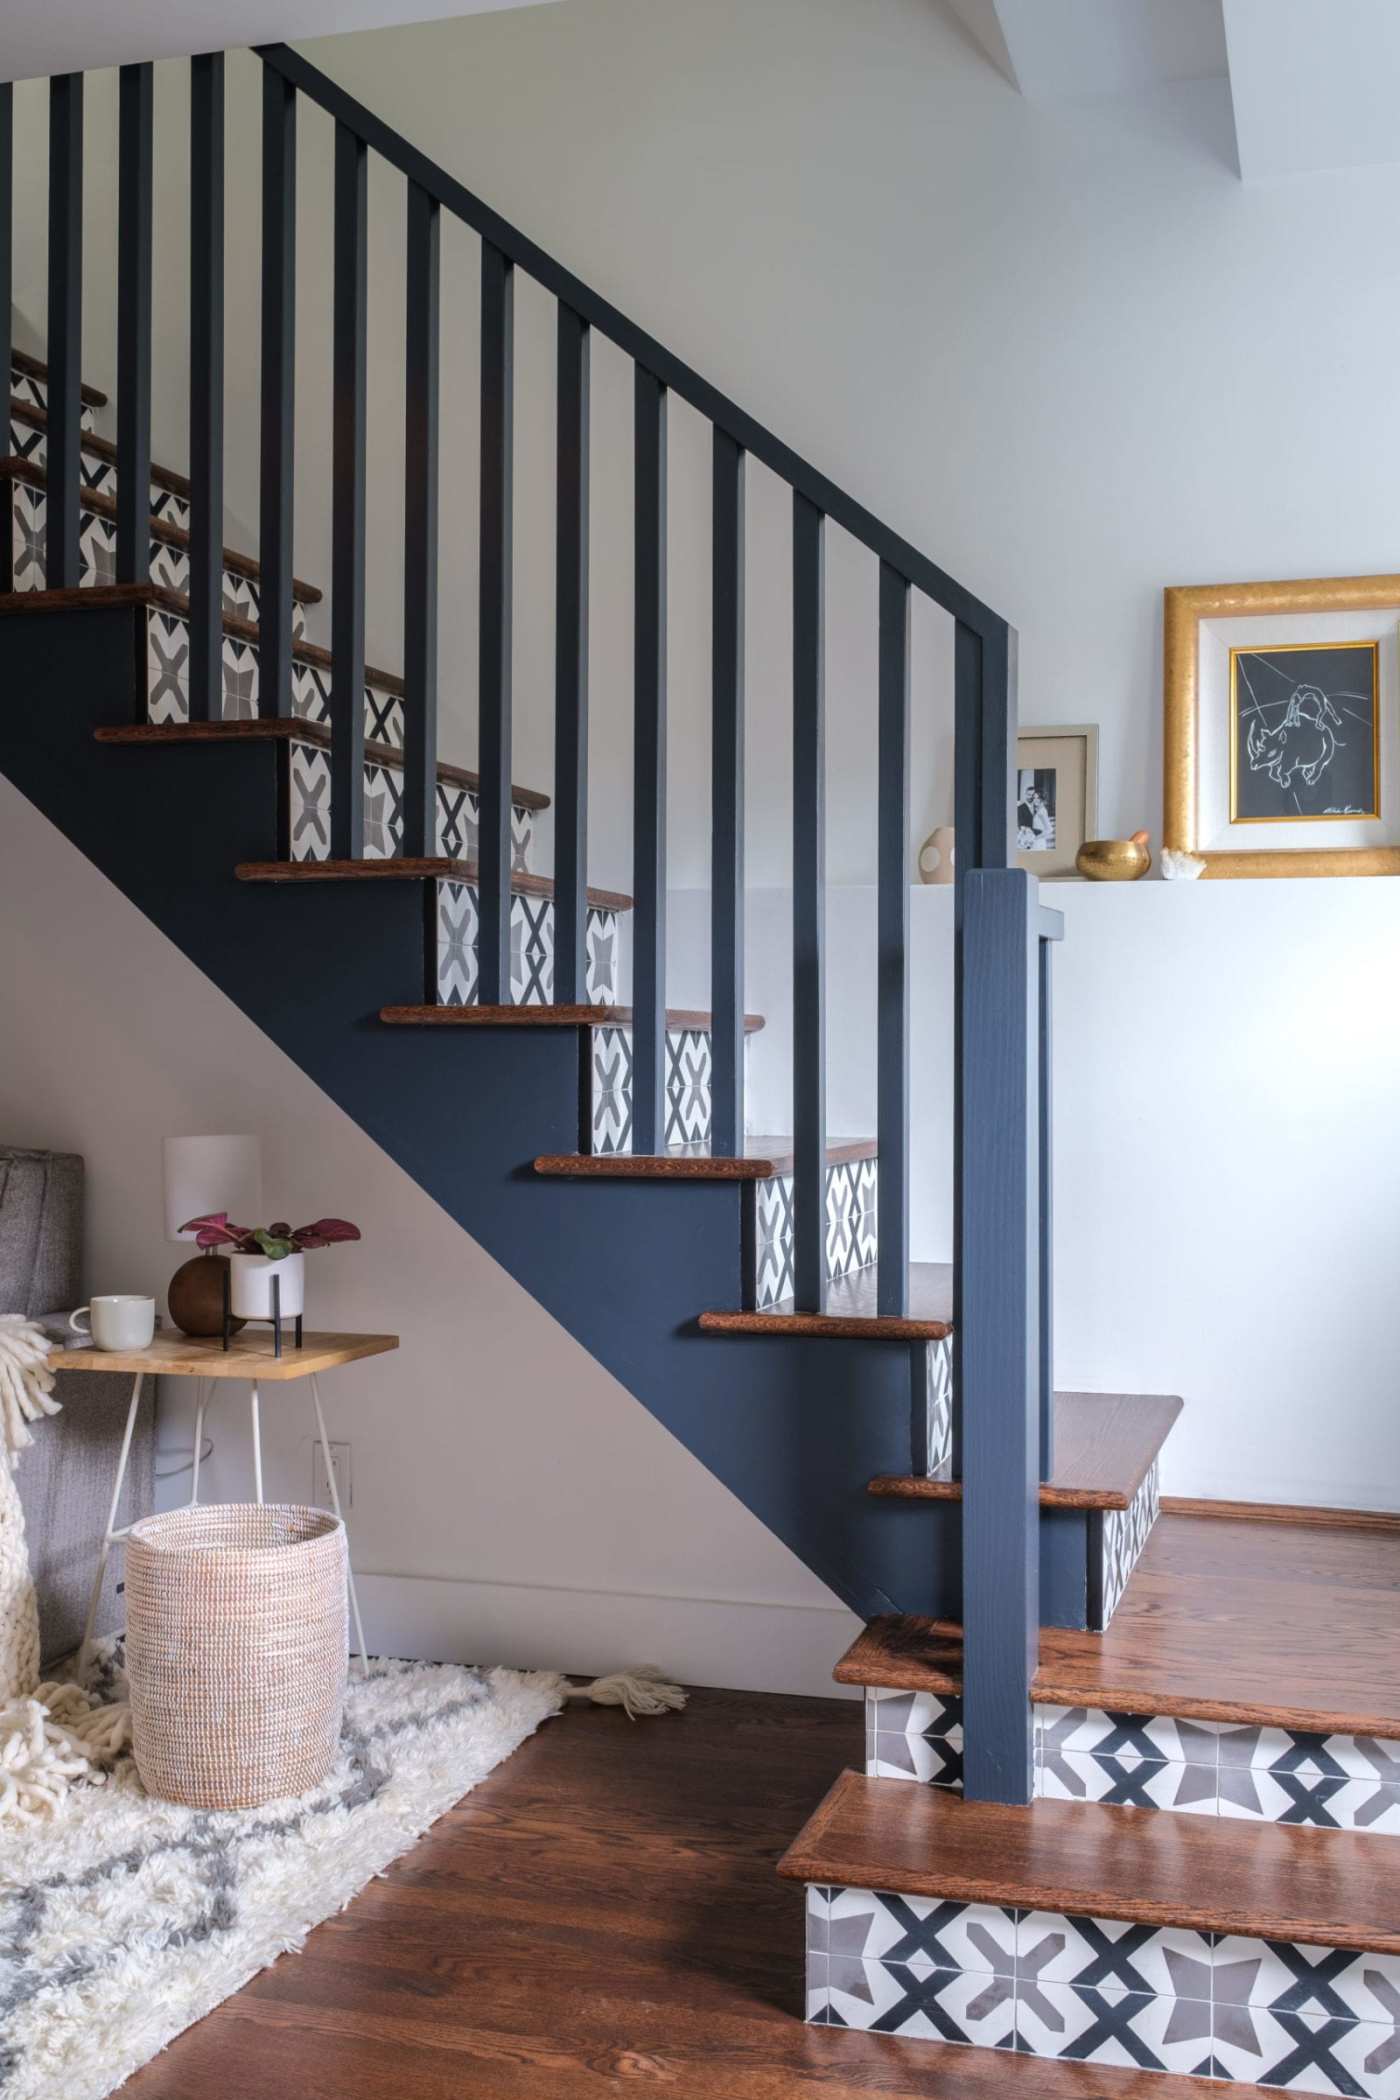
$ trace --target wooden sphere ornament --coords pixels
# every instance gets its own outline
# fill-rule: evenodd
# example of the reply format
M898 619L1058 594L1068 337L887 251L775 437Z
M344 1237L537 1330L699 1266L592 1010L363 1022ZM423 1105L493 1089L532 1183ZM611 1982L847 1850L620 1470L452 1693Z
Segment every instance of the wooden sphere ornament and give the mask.
M167 1305L171 1320L180 1331L193 1338L212 1338L222 1335L226 1283L229 1273L228 1256L212 1253L200 1253L182 1265L171 1278L167 1290ZM239 1332L245 1323L242 1319L231 1319L230 1332Z

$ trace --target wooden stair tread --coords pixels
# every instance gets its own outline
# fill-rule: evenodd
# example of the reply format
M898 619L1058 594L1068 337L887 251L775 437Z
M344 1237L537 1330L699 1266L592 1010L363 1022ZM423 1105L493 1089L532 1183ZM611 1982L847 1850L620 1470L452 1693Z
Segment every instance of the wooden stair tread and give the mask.
M663 1154L576 1154L539 1156L534 1163L536 1172L548 1176L605 1179L679 1179L717 1181L764 1180L792 1173L794 1165L793 1141L790 1136L745 1136L743 1153L733 1156L712 1154L706 1145L691 1143L670 1147ZM830 1139L826 1148L828 1165L875 1157L878 1149L874 1139Z
M238 863L235 872L238 881L272 883L439 879L479 886L479 867L475 861L445 857L399 857L375 859L335 859L300 861L251 861ZM556 890L552 878L524 871L511 872L512 893L552 898ZM587 892L589 905L604 911L626 911L632 908L632 899L622 893L591 889Z
M964 1799L949 1789L870 1779L849 1771L839 1778L779 1863L779 1874L791 1880L1125 1921L1384 1953L1400 1953L1400 1893L1386 1844L1372 1835L1291 1825L1154 1813L1132 1814L1114 1806L1048 1801L1016 1807Z
M47 488L47 469L19 455L0 458L0 479L20 480L39 488ZM189 549L191 536L187 530L153 515L148 521L150 536L173 546ZM115 521L118 509L116 497L85 487L80 491L80 507ZM225 546L222 555L223 569L257 580L261 573L260 564L255 558ZM319 603L323 595L320 589L293 577L293 596L304 604Z
M269 740L308 743L329 751L334 741L330 725L295 716L227 719L207 722L139 723L98 727L94 732L96 741L120 745L152 746ZM364 745L365 759L375 764L401 770L405 761L401 748L369 739ZM440 781L478 792L479 776L475 771L439 760L436 773ZM533 790L512 786L512 805L528 809L547 808L549 799Z
M47 364L34 355L12 346L10 356L11 370L17 369L47 384L49 376ZM81 399L85 405L100 408L108 405L108 396L99 389L85 382L80 382Z
M1400 1529L1373 1528L1300 1510L1281 1523L1165 1511L1155 1526L1105 1633L1042 1627L1034 1703L1400 1741ZM962 1689L962 1633L958 1625L910 1616L874 1619L856 1639L833 1673L839 1682L945 1694Z
M1052 1479L1040 1487L1040 1506L1126 1510L1145 1479L1184 1403L1174 1396L1056 1392L1054 1424L1055 1465ZM886 1474L872 1479L868 1489L874 1496L898 1499L961 1501L962 1481Z
M451 1006L440 1003L389 1005L380 1010L380 1020L392 1025L499 1026L561 1027L584 1026L600 1028L632 1026L633 1010L629 1007L600 1004L546 1005L467 1005ZM712 1015L695 1009L666 1009L666 1027L672 1031L710 1029ZM765 1025L762 1015L745 1015L745 1034L757 1033Z
M952 1267L942 1263L913 1263L909 1269L908 1315L901 1317L882 1315L877 1310L877 1269L870 1267L831 1282L825 1314L798 1312L790 1299L762 1312L705 1311L699 1317L700 1330L711 1334L800 1336L834 1339L889 1339L907 1341L943 1339L952 1334Z
M31 460L20 456L0 458L0 478L21 480L39 488L47 488L47 471ZM188 530L153 514L148 520L151 537L176 547L188 549L192 542ZM258 559L226 545L222 551L222 565L225 570L257 580L262 572ZM80 491L80 508L99 514L115 521L118 508L116 498L85 486ZM324 594L320 589L294 576L292 586L294 598L304 604L320 603Z
M188 477L153 460L150 464L150 481L185 502L190 502L192 490ZM80 434L80 449L114 467L119 464L118 446L115 442L91 430L82 430ZM12 395L10 405L11 423L19 422L41 430L47 430L47 417L45 411Z

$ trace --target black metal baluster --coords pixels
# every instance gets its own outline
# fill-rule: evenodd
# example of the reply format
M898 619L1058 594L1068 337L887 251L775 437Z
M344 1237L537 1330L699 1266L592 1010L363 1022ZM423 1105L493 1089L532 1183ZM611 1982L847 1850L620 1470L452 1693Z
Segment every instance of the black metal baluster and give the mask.
M481 440L479 678L479 1001L486 1005L511 1003L512 824L511 787L512 744L513 486L513 266L492 243L481 242Z
M1053 1108L1053 943L1063 937L1063 917L1042 908L1040 918L1038 1005L1039 1012L1038 1077L1039 1132L1038 1192L1039 1286L1040 1478L1046 1482L1053 1477L1055 1458L1054 1419L1054 1387Z
M358 860L364 852L365 479L367 299L367 148L347 126L337 123L335 148L333 490L331 724L331 857Z
M821 1313L827 1301L826 1214L825 919L824 587L824 517L802 493L793 494L793 810L794 1276L796 1309Z
M80 585L82 180L83 160L83 75L66 73L50 81L46 559L46 582L49 589L73 588Z
M296 152L296 90L271 68L263 68L262 197L262 306L260 475L259 714L289 717L293 712L293 552L297 169Z
M590 330L577 314L561 302L557 313L555 803L554 1000L561 1005L588 1002L587 908Z
M881 1315L903 1317L908 1313L909 1218L909 971L910 857L909 853L910 589L905 577L883 562L879 572L879 635L877 1032L878 1242L877 1309Z
M10 82L0 83L0 370L4 373L5 410L7 430L6 453L13 453L15 448L10 431L10 403L13 392L12 354L13 234L13 90Z
M738 1156L744 1131L744 900L745 573L744 452L733 438L716 426L713 435L712 570L712 743L713 809L711 963L712 1051L712 1153Z
M407 858L430 857L437 852L437 797L440 215L438 204L415 184L408 185L406 284L404 625L405 659L403 850Z
M633 959L633 1148L637 1154L656 1154L664 1149L667 1129L666 1012L667 563L667 403L665 386L640 364L635 369L634 414L635 541L634 546L634 936Z
M224 332L224 169L225 107L223 54L214 52L191 59L190 372L190 719L213 720L222 715L222 587Z
M153 67L148 63L122 66L119 78L119 197L117 309L117 459L116 580L120 583L146 583L150 574L151 522L150 482L151 410L153 146Z

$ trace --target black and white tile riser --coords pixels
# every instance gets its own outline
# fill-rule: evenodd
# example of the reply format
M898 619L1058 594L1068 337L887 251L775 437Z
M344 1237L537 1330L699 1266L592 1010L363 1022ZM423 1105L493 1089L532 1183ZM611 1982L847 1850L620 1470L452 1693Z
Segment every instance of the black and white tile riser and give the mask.
M826 1247L828 1275L835 1280L874 1265L878 1256L877 1217L878 1162L872 1158L828 1165L826 1188L827 1234ZM756 1283L755 1310L764 1310L794 1296L794 1177L784 1174L757 1184L755 1202Z
M1370 2100L1400 2100L1400 1959L1392 1956L868 1891L814 1886L807 1889L807 2018L815 2023L1010 2050L1040 2057L1130 2067Z
M332 780L329 752L320 745L296 742L291 745L290 805L291 857L296 860L316 860L330 857ZM403 839L402 776L398 768L370 759L364 767L364 857L393 859L401 852ZM479 800L474 789L439 777L436 789L436 855L475 861L479 837ZM367 686L365 693L365 737L401 750L403 731L402 701L396 696ZM294 709L308 721L329 723L328 677L318 666L294 665ZM512 864L515 872L529 872L534 811L518 804L512 807Z
M47 583L46 491L19 480L11 480L11 564L9 588L18 591L42 591ZM116 580L116 523L108 515L82 508L79 529L80 587L112 585ZM188 594L191 560L187 550L153 537L150 546L151 580L155 585ZM224 613L254 622L259 618L260 597L257 579L227 567L222 574L222 600ZM299 639L304 630L304 607L293 601L293 632ZM152 715L152 719L174 718Z
M436 885L438 900L437 997L443 1005L474 1005L478 995L478 893L474 885L440 880ZM512 898L511 925L512 949L511 1000L520 1005L550 1004L553 996L553 899L516 892ZM589 908L586 929L586 991L589 1001L608 1005L617 1001L619 931L617 913Z
M1034 1709L1036 1795L1041 1798L1388 1835L1400 1835L1400 1741L1348 1735L1329 1735L1042 1705ZM865 1696L866 1772L871 1777L904 1779L961 1789L962 1705L959 1697L871 1688Z
M47 429L13 417L10 426L9 456L22 458L39 467L47 467ZM82 488L115 498L117 486L115 463L87 447L80 452L80 473ZM189 530L189 502L157 482L152 482L149 493L150 515L183 530ZM12 397L46 413L47 391L45 382L17 371L12 374ZM81 412L81 430L90 434L95 428L94 411L85 405Z

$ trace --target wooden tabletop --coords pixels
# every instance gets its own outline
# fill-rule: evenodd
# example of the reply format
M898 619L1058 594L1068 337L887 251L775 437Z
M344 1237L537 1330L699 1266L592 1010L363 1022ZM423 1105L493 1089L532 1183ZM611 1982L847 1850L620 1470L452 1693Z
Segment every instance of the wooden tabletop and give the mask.
M274 1337L269 1329L246 1329L233 1337L226 1352L218 1339L191 1338L175 1332L158 1332L149 1347L138 1351L55 1350L47 1361L52 1372L83 1371L267 1382L294 1380L397 1349L400 1341L396 1335L306 1332L300 1349L295 1347L291 1333L284 1328L282 1356L274 1356Z

